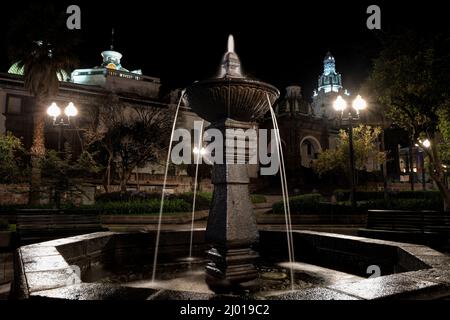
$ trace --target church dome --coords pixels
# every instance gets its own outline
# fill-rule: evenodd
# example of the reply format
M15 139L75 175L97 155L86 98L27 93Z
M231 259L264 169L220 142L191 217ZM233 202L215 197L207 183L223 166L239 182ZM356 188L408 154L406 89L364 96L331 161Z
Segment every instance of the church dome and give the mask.
M101 66L103 68L104 68L121 71L129 72L130 71L122 67L121 62L122 54L116 51L112 50L106 50L108 51L103 51L101 54L103 58L103 62Z
M319 78L318 85L318 92L322 91L325 93L333 92L338 93L342 88L342 78L340 74L336 72L336 64L335 59L331 53L332 52L327 52L323 62L324 66L323 73Z
M278 115L287 114L310 114L310 107L307 101L303 100L301 87L296 85L286 87L286 94L284 98L279 100L276 106L276 112Z

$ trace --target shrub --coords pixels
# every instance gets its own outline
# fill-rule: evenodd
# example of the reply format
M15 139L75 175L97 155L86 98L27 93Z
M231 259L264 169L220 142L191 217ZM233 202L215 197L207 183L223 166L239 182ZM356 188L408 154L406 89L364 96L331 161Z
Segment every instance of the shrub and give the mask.
M212 194L210 193L200 192L196 194L196 210L205 210L209 209L212 199ZM173 197L177 198L182 199L191 205L191 209L192 209L193 197L193 192L188 192L190 193L186 193L179 195Z
M103 193L96 196L96 202L108 202L129 201L133 201L157 199L161 199L161 194L159 193L152 193L133 191L128 191L123 193L119 192Z
M251 196L251 200L253 204L266 203L267 201L266 197L264 195L252 194Z
M311 194L307 194L293 197L290 198L289 203L290 208L291 212L306 212L310 211L316 213L319 209L319 204L325 201L321 194L316 193ZM273 203L272 209L274 213L284 213L284 206L283 201Z
M429 190L431 191L410 191L390 192L388 196L392 199L426 199L434 201L443 201L439 191ZM368 201L379 200L384 199L384 193L381 191L356 191L356 197L357 201ZM350 197L350 190L345 190L339 189L332 192L338 202L343 201L349 201Z
M292 214L342 214L361 213L371 209L390 210L412 210L416 211L425 210L443 211L443 202L431 198L429 199L418 198L412 199L401 199L391 198L388 202L383 199L378 199L362 201L357 201L357 208L353 209L349 201L334 203L325 202L319 196L306 195L309 200L302 199L304 196L290 198L290 206ZM284 213L283 201L273 204L273 213ZM309 202L311 201L316 201L315 203Z
M101 214L126 215L127 214L155 214L159 213L160 209L160 199L149 199L151 200L139 201L132 201L110 202L102 202L92 206L84 206L83 208L97 211ZM185 201L181 199L166 199L164 202L163 212L166 213L189 212L192 209L190 204Z
M0 183L13 183L21 181L20 177L25 174L24 159L25 151L21 139L14 136L10 131L5 134L0 134Z
M9 225L8 221L4 219L0 219L0 229L1 231L8 230L9 230Z
M443 211L443 201L436 201L432 199L422 199L418 198L416 199L392 199L388 201L381 200L377 200L358 202L358 206L367 210L372 209L377 209L384 210L382 209L401 210L410 210L417 211L424 210Z

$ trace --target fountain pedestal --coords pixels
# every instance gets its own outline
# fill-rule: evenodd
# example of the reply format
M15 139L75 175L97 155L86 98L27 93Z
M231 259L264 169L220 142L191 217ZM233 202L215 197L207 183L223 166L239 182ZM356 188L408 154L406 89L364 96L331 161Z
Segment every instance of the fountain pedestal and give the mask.
M274 102L279 96L279 91L274 87L263 82L246 78L242 73L239 58L234 51L234 43L231 35L228 42L228 50L223 57L219 77L194 83L186 89L186 100L188 104L201 118L212 123L211 127L220 130L224 139L224 161L214 164L212 182L215 187L206 232L206 240L211 248L208 252L209 263L206 269L206 281L211 289L216 292L228 292L238 288L242 283L254 280L257 276L255 261L258 255L253 248L259 237L255 218L248 188L250 172L255 172L255 164L249 164L249 153L246 145L238 151L246 155L242 164L232 161L237 152L226 147L234 144L234 140L241 141L246 141L245 129L257 129L256 122L263 117L269 110L269 104ZM255 136L250 147L255 148L258 144ZM228 129L235 129L232 136L226 134Z
M209 263L206 268L206 282L213 291L228 291L241 283L253 280L258 276L254 262L259 256L253 249L253 245L258 242L259 237L248 186L250 181L248 173L249 164L236 164L235 157L237 153L234 147L235 141L245 141L246 137L244 131L248 129L254 129L257 125L247 122L243 122L227 119L211 126L221 131L224 138L224 159L223 164L215 164L212 176L212 182L214 186L212 205L210 210L206 232L206 240L212 247L208 252ZM245 157L245 163L248 163L248 146L240 150ZM234 131L233 135L225 133L230 129ZM257 142L252 140L252 144Z

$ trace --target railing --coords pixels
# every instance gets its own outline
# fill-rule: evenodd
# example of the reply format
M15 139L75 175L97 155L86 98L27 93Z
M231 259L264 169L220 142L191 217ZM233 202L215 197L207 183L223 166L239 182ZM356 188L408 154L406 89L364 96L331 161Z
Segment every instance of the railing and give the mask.
M129 79L133 79L139 81L143 81L147 82L158 83L160 82L158 78L155 78L142 75L134 73L110 69L106 69L106 75L111 76Z
M155 83L160 83L160 79L152 77L146 76L140 74L129 72L117 70L105 68L99 69L90 69L78 70L74 76L86 76L101 75L117 77L128 79L132 79L137 81L141 81Z

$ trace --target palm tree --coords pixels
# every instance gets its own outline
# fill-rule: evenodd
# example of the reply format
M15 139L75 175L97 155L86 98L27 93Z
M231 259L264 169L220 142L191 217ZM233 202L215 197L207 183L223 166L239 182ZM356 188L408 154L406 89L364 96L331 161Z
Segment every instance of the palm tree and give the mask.
M65 70L74 65L75 58L72 50L77 41L78 35L75 31L69 31L66 27L66 17L64 8L56 9L51 5L40 5L32 5L28 10L12 22L9 37L8 49L11 60L17 64L17 69L22 70L25 88L35 97L35 104L33 114L33 134L31 154L30 204L40 204L40 193L41 177L40 162L45 153L45 141L44 134L46 107L49 103L51 98L57 94L59 87L59 81L64 79Z

